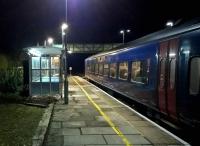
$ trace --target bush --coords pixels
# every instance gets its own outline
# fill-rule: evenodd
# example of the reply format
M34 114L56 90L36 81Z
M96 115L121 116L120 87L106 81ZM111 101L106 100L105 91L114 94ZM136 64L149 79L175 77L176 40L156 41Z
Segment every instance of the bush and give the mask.
M22 74L23 76L22 69L15 68L11 68L9 69L1 69L0 72L0 92L5 93L14 93L19 92L20 88L22 87L23 79Z
M23 84L23 73L22 69L20 69L15 67L11 67L13 68L5 69L0 69L0 96L1 100L5 100L12 101L10 100L16 101L21 100L22 97L19 96L20 91L21 92Z

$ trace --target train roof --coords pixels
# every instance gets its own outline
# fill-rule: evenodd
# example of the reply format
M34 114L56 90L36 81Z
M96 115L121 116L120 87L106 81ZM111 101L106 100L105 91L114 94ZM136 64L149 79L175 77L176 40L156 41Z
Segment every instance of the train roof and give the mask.
M199 21L196 23L193 22L192 24L190 23L184 24L178 27L171 28L167 28L163 30L155 32L140 38L135 40L119 46L112 49L112 50L105 52L103 52L92 56L90 56L94 58L95 57L102 56L115 53L126 50L130 49L130 47L132 48L137 46L149 43L157 40L158 41L163 40L161 39L166 39L170 37L174 37L174 36L189 32L194 31L200 29L200 21ZM90 57L86 58L89 59Z

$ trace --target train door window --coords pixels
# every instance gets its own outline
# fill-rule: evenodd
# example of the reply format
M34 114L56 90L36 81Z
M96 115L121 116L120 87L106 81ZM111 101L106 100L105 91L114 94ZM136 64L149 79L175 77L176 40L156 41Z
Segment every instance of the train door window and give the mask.
M165 84L165 59L161 59L160 64L160 79L159 84L160 88L164 88Z
M124 63L120 63L119 66L119 79L126 80L128 79L128 62L122 62Z
M109 70L109 68L108 64L104 64L104 76L108 76Z
M190 86L189 90L191 95L198 95L200 92L200 57L194 57L196 58L192 58L190 66Z
M115 78L116 78L117 70L117 64L116 63L112 63L111 65L110 63L110 77Z
M170 89L174 89L175 84L175 80L176 68L176 59L171 59L170 64L170 81L169 79L170 83L169 86L170 84Z
M95 64L95 74L98 74L99 72L99 64Z
M103 64L101 64L103 63L99 64L99 74L102 75L103 75Z
M131 77L131 81L134 82L139 83L146 84L148 79L147 76L147 62L145 61L134 61L133 63L132 61L132 66Z

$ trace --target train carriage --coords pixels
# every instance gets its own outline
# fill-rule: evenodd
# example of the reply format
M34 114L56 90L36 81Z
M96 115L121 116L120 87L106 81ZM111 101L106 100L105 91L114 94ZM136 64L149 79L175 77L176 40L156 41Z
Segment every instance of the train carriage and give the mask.
M200 40L200 25L198 22L197 24L185 25L175 28L168 29L151 34L139 39L121 46L111 51L98 54L90 57L85 60L85 76L89 79L94 81L131 99L165 116L174 121L183 122L193 126L199 125L200 119Z

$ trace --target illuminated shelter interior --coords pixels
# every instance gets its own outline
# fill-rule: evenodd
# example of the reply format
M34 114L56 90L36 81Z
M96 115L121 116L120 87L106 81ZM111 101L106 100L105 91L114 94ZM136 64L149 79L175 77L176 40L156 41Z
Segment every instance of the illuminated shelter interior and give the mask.
M31 47L26 49L29 55L29 92L30 96L40 96L51 95L55 96L60 94L61 80L61 73L60 75L61 69L61 63L60 59L61 53L61 49L59 48L47 47L49 48L39 47Z

